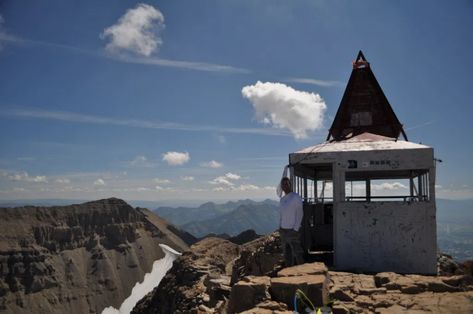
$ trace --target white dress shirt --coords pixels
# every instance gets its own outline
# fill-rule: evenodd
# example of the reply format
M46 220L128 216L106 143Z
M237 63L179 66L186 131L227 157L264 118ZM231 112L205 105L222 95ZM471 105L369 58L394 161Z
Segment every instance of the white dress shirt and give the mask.
M300 196L295 192L291 192L280 199L280 228L287 229L292 229L298 231L301 225L302 220L303 216L303 211L302 200Z

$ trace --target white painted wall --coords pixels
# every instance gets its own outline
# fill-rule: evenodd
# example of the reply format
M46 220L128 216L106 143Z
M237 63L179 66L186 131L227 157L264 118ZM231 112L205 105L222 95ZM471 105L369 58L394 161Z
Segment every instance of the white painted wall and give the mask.
M373 202L369 203L353 202L341 202L334 205L334 261L336 269L375 272L390 271L401 273L436 274L437 270L436 261L437 249L436 238L436 210L434 202L415 202L411 203L397 202Z

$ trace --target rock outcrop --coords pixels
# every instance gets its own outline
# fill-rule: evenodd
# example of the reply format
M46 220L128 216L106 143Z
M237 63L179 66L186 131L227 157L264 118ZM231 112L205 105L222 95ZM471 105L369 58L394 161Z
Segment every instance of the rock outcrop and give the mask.
M188 249L187 244L177 235L168 223L146 209L133 208L121 200L113 198L69 206L4 208L0 208L0 301L0 312L11 313L100 313L103 308L112 305L116 307L129 295L135 283L142 280L145 273L150 271L154 261L165 256L157 244L164 243L180 251Z
M464 273L454 274L436 276L402 275L394 273L362 274L331 271L322 263L311 263L285 268L281 267L282 257L278 233L274 233L240 246L234 245L225 240L208 238L195 244L177 261L158 287L136 306L133 313L272 313L291 313L294 309L294 296L298 289L309 298L316 307L329 306L334 313L473 313L473 276ZM452 265L445 260L439 266Z
M206 312L212 308L223 310L224 300L230 296L230 279L232 262L239 254L239 246L224 239L208 237L191 246L191 250L185 253L174 262L172 270L162 280L159 286L136 305L132 313L189 313L201 311Z

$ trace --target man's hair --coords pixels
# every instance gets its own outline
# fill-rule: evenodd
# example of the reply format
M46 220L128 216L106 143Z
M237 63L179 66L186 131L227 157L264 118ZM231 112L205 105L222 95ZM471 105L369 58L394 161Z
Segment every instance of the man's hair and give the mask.
M281 182L281 183L285 181L289 182L289 183L292 187L292 184L289 178L287 177L283 177L280 182Z

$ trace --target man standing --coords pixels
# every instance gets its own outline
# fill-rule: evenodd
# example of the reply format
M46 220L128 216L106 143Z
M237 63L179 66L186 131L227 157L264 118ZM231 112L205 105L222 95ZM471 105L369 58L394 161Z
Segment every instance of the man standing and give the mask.
M301 264L303 263L303 251L301 246L299 229L300 229L303 216L302 198L296 193L292 191L292 187L289 178L283 177L281 180L281 188L285 195L280 200L280 231L281 241L283 249L286 267Z

